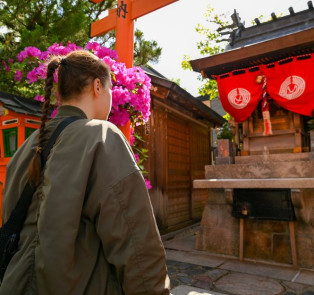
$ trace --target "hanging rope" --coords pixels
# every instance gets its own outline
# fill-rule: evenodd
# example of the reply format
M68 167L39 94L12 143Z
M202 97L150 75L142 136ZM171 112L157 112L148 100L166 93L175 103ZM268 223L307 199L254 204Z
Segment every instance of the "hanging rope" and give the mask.
M269 106L269 104L267 98L267 80L265 74L263 77L263 87L262 106L262 111L264 123L264 131L263 135L265 136L272 135L272 127L270 119Z

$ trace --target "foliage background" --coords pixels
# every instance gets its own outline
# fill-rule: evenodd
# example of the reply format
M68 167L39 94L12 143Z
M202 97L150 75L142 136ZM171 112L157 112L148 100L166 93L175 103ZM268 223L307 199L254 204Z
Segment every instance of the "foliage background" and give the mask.
M16 0L8 0L4 1L0 0L0 62L3 65L0 69L0 90L20 95L23 93L18 93L14 80L8 79L4 62L15 56L26 47L31 46L36 46L39 50L44 50L54 43L66 45L70 42L82 47L90 41L89 34L90 24L94 21L103 17L101 13L116 6L117 0L105 0L97 4L92 3L87 0L30 0L26 1ZM134 65L138 66L150 63L154 64L158 62L162 53L162 48L158 46L157 42L145 40L144 34L140 30L136 30L135 35L134 58ZM115 37L115 32L113 31L101 37L92 39L104 46L114 49Z

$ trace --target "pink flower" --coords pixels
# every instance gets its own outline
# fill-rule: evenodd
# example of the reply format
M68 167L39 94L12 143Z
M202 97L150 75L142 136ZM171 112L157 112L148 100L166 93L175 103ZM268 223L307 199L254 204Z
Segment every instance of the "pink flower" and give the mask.
M38 77L42 79L45 79L47 75L47 69L45 65L44 64L40 64L39 67L36 68L36 72Z
M39 57L41 54L41 52L38 48L34 47L29 46L31 47L26 47L24 50L19 53L17 57L19 62L21 62L27 58L28 57Z
M51 55L66 55L73 50L62 45L62 43L58 44L59 43L54 43L54 44L50 46L47 50L48 54Z
M99 43L95 42L88 42L85 47L85 49L95 51L99 50L101 46L100 45Z
M17 56L17 58L20 63L27 58L27 54L25 50L23 51L21 51Z
M139 163L139 157L138 153L135 153L134 156L137 163Z
M37 77L37 70L35 67L34 69L30 71L27 75L27 79L29 80L28 83L29 84L36 82L38 80Z
M130 138L130 145L133 146L135 141L135 138L131 133Z
M28 47L25 49L27 53L28 57L37 57L41 55L41 51L38 48L30 46L31 47Z
M123 126L129 121L130 117L130 116L127 110L125 109L119 109L117 110L112 110L111 115L109 119L109 121L116 125L120 125Z
M43 102L45 101L44 96L40 95L36 95L34 98L34 100L38 101Z
M76 44L69 41L67 45L68 50L70 50L70 52L76 50L80 50L83 48L81 47L76 45Z
M53 75L54 79L54 82L57 83L58 83L58 71L56 70Z
M145 183L148 190L152 189L152 186L150 181L145 178L144 181L145 179Z
M17 70L15 73L14 79L17 81L20 81L23 77L23 72L21 70Z
M10 72L10 68L7 66L6 62L2 61L2 65L3 65L6 72Z
M40 60L44 60L48 59L48 57L49 55L47 51L44 52L43 51L39 57Z
M14 61L12 58L8 58L8 61L11 65Z
M133 146L135 141L134 132L134 130L131 124L130 129L130 145Z
M118 60L118 56L116 51L105 47L100 47L102 48L97 49L97 51L95 51L95 54L101 59L107 56L113 59Z
M53 118L57 115L57 111L59 110L55 109L54 109L51 115L51 118Z

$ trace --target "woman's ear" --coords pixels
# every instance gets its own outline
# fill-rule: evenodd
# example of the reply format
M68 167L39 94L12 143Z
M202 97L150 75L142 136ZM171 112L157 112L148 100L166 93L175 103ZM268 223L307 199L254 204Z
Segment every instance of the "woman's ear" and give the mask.
M92 87L94 95L97 97L100 95L100 92L101 88L100 87L101 83L99 78L95 78L97 79L94 79Z

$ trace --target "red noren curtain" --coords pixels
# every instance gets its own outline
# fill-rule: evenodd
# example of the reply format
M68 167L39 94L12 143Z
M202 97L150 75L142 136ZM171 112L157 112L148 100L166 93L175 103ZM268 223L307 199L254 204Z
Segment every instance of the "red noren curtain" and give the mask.
M227 74L223 75L217 76L218 89L220 97L221 102L224 109L234 118L236 122L243 122L250 116L257 106L262 97L262 84L256 82L257 76L262 75L262 67L256 67L254 68L231 72Z
M313 53L305 56L295 57L264 66L264 73L267 78L267 91L270 97L272 98L282 107L293 112L308 116L311 116L312 111L314 108L314 63L314 58Z

